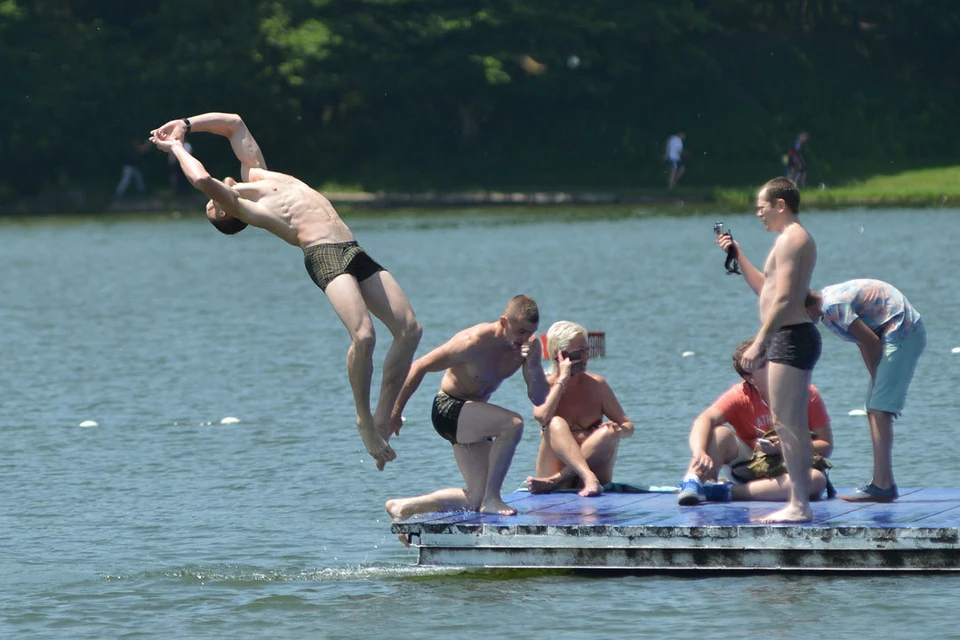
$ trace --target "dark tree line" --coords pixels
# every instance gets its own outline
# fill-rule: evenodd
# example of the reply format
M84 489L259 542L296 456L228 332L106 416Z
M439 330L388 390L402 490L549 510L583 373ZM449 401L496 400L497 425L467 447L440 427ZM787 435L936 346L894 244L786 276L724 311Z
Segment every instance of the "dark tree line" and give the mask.
M243 114L272 165L315 182L357 185L373 190L466 187L646 187L663 185L662 149L668 134L683 129L691 155L686 184L744 186L781 171L780 157L799 129L812 133L808 155L811 178L835 182L879 172L955 163L960 137L956 40L960 32L960 14L947 3L918 0L511 0L137 0L0 0L0 202L68 189L107 194L115 183L126 146L169 118L213 109ZM218 173L236 170L225 144L199 134L191 139L199 155ZM154 152L143 163L154 184L162 183L164 159Z

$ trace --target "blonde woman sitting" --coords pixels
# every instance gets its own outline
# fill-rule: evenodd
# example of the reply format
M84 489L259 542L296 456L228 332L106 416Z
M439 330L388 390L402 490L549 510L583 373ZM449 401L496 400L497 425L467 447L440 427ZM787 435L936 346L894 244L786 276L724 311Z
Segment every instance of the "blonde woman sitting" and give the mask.
M611 482L620 440L633 435L634 426L625 413L612 389L603 377L586 371L589 355L587 329L568 320L552 324L547 334L547 350L553 362L553 369L547 377L550 388L546 401L534 409L534 418L542 426L541 439L536 466L536 477L527 477L527 485L531 493L540 494L563 489L580 489L579 495L586 497L601 495L604 485Z

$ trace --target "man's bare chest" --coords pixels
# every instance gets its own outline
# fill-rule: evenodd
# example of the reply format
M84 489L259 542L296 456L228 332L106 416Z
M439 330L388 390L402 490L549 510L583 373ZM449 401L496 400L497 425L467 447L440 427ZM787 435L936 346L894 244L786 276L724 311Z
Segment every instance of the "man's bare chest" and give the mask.
M472 362L466 369L467 376L479 384L487 384L501 381L511 376L521 367L523 362L519 355L511 352L488 354Z

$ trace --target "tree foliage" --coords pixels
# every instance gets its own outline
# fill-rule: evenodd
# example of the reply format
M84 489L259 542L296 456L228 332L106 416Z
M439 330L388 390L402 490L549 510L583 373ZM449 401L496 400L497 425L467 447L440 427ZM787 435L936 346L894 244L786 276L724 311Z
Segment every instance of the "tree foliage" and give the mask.
M880 171L954 162L959 132L954 113L958 93L955 39L960 31L960 15L945 4L915 0L581 0L573 4L541 0L207 0L0 0L0 63L4 69L0 108L0 201L69 187L109 193L127 144L168 119L213 109L243 114L272 165L312 181L360 184L371 189L412 189L459 186L656 186L662 183L662 144L670 133L684 129L691 156L687 184L752 184L780 171L779 158L799 129L810 130L810 177L836 181ZM217 171L231 171L229 149L215 139L194 136L198 154ZM144 164L154 184L163 182L164 159L153 153Z

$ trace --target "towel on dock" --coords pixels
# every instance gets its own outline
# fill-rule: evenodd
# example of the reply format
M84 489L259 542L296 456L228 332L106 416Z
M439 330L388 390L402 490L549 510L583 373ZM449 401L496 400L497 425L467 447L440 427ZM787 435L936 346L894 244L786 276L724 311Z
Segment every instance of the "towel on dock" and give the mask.
M675 493L680 489L676 486L631 485L633 484L617 482L611 482L603 485L604 493ZM567 489L559 489L551 493L576 493L581 490L578 488L569 488ZM529 491L526 486L522 486L518 491Z

